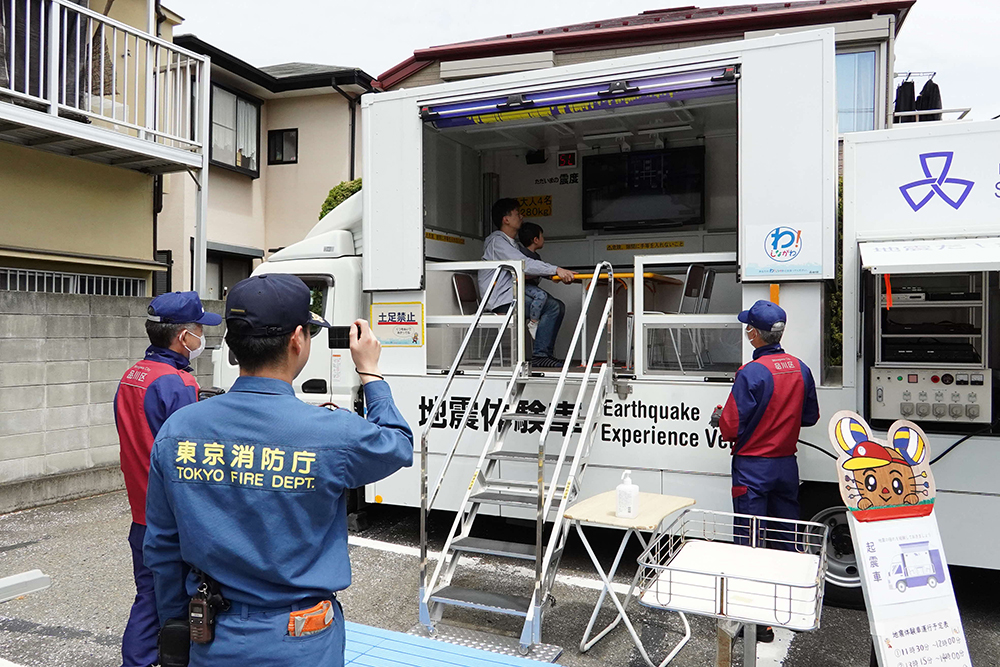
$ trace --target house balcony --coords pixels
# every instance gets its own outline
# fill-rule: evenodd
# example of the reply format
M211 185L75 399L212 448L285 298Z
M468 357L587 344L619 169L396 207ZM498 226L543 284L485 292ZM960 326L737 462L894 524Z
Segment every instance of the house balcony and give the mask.
M207 147L209 102L209 59L76 4L73 0L0 0L0 140L35 149L153 174L204 168Z

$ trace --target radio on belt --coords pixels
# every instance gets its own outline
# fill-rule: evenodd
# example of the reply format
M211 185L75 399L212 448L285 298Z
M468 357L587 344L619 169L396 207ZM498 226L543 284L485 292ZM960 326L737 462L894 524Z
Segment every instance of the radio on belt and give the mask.
M990 347L988 320L989 285L988 274L983 272L944 274L893 274L888 280L876 275L877 305L869 310L868 326L875 344L874 363L870 370L868 398L871 419L891 420L904 418L916 421L972 425L992 423L992 372L987 365ZM891 285L892 297L888 298L887 281Z

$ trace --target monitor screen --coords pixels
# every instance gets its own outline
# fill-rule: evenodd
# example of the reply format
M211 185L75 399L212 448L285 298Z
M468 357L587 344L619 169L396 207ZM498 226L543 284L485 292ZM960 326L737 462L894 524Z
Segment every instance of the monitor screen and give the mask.
M583 229L676 227L684 225L699 225L704 223L704 172L705 150L703 146L695 146L651 151L631 152L584 156L583 161Z

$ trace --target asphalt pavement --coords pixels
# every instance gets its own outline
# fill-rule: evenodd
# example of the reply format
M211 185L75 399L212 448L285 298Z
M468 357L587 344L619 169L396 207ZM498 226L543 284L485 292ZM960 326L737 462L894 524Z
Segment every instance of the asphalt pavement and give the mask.
M0 577L40 568L54 580L51 589L0 604L0 658L22 666L120 666L120 639L134 594L127 536L130 518L125 492L121 492L0 516ZM354 584L340 595L347 620L406 633L417 623L418 547L417 511L411 509L375 506L366 509L367 525L352 536L350 551ZM557 603L546 614L542 639L565 649L558 663L569 667L606 665L636 667L645 665L622 626L584 655L577 648L601 587L589 559L575 536L570 539L554 591ZM776 643L761 646L759 665L783 665L787 667L867 667L869 658L868 624L865 612L827 607L823 609L821 629L810 633L793 633L779 629ZM1000 572L954 567L952 577L974 665L1000 665L1000 610L995 601ZM525 565L485 558L469 558L469 566L461 570L454 583L524 594L530 587L531 572ZM676 614L636 607L629 612L649 653L658 662L680 637L681 627ZM714 665L716 626L713 620L690 616L692 639L671 664L677 667ZM444 623L516 636L521 626L516 619L475 612L448 610ZM587 534L607 568L621 539L621 533L594 531ZM484 522L483 530L521 540L531 529L523 524L495 519ZM435 512L430 521L431 544L440 545L453 515ZM634 563L639 549L633 545L623 562ZM599 619L601 626L614 618L609 606ZM617 580L627 586L632 571L621 572ZM733 655L741 655L741 640L737 640Z

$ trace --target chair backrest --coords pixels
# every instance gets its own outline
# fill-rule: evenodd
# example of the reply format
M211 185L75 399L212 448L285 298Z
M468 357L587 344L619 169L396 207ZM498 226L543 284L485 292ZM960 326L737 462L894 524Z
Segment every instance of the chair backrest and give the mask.
M717 272L713 269L707 269L705 272L704 282L701 293L701 298L698 311L700 313L706 313L708 312Z
M456 298L461 315L473 314L478 307L479 303L478 286L474 277L466 273L457 272L452 275L452 280ZM466 307L469 307L470 312L466 312Z
M703 265L693 264L688 267L685 277L680 301L677 311L678 314L687 313L697 313L701 297L705 273L705 268Z

